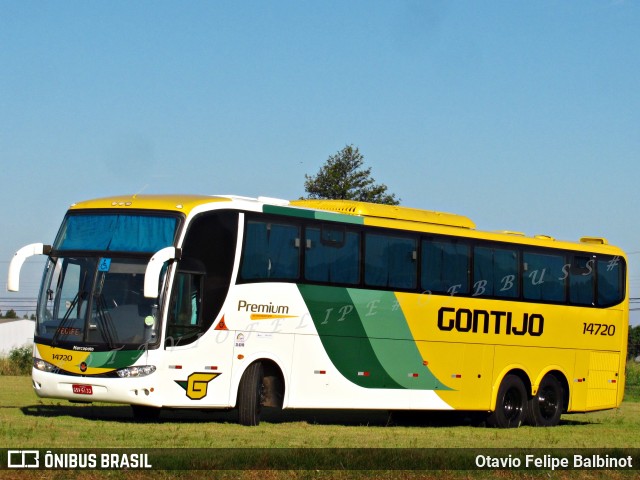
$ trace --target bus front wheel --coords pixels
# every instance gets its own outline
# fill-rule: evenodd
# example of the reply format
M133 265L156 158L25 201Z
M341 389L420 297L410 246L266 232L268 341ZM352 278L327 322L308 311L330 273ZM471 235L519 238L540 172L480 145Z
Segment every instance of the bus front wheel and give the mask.
M554 426L558 424L563 410L563 398L564 394L562 386L559 380L551 374L547 374L540 383L537 394L530 399L528 403L527 416L528 423L534 426Z
M504 428L518 428L525 420L528 396L524 385L521 379L517 375L507 374L503 380L498 391L495 410L491 413L487 419L487 425L491 427Z
M256 426L259 424L262 407L264 400L264 370L261 362L255 362L249 366L242 376L239 386L238 399L239 423L246 426Z

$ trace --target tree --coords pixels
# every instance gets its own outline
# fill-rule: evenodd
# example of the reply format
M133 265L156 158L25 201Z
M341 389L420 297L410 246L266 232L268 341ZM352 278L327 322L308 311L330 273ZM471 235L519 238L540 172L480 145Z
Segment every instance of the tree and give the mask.
M364 156L360 153L358 148L352 145L348 145L334 155L330 156L326 162L315 176L305 175L305 189L308 199L343 199L393 205L398 205L401 201L393 194L388 194L386 184L375 184L375 180L370 176L372 168L363 168Z
M5 318L12 319L18 318L17 313L12 309L11 309L6 312Z

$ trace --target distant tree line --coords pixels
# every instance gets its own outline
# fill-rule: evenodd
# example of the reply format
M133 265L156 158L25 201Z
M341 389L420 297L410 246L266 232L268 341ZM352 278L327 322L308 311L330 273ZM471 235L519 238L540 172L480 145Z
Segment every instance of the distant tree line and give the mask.
M20 318L15 310L11 309L10 309L5 313L3 314L1 310L0 313L0 318L9 319L16 319ZM26 315L25 313L22 318L24 319L28 319L35 320L36 318L34 313L30 316Z

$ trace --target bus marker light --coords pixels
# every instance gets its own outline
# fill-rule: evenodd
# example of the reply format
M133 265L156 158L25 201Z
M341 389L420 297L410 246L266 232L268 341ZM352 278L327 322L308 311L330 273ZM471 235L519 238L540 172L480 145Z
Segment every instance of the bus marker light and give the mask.
M326 371L324 370L316 370L315 369L314 374L318 374L322 375L326 374Z
M169 369L173 369L180 370L182 369L182 366L180 365L171 365L170 364Z
M240 354L236 357L240 360L244 359L244 355Z
M462 378L462 375L460 374L453 374L452 373L451 378Z
M358 372L358 376L363 376L368 377L370 376L370 372L366 371L364 372Z
M418 373L410 373L409 372L408 377L412 378L416 378L420 376L419 375Z
M204 369L207 370L212 370L214 371L218 369L218 367L216 366L205 366Z
M423 360L423 366L428 366L429 362L425 360L424 362Z

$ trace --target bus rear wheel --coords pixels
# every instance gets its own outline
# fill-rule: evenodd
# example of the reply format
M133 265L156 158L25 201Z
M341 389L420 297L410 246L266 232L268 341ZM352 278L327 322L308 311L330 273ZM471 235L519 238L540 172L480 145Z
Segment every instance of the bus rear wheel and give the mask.
M517 376L512 374L507 374L503 380L500 386L497 397L495 410L487 417L487 425L491 427L504 428L517 428L522 424L526 417L526 413L528 396L524 385L521 379Z
M239 386L238 399L239 423L246 426L257 426L260 421L261 412L264 401L264 369L261 362L255 362L249 366L242 376Z
M564 394L562 386L560 382L555 376L549 374L544 377L539 386L537 394L530 399L528 403L527 416L528 423L534 426L554 426L558 424L563 410L563 398Z

